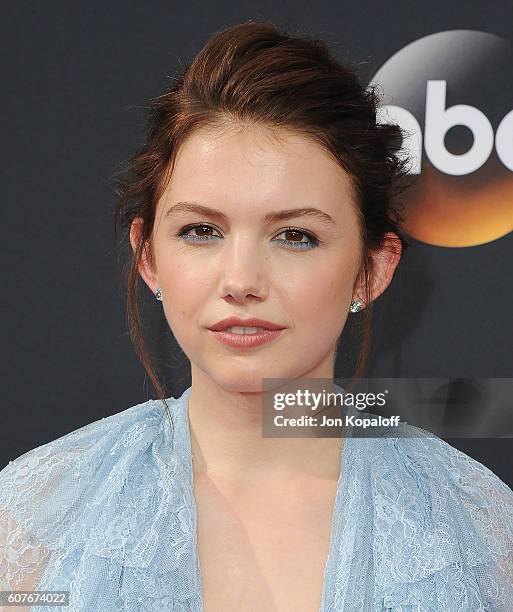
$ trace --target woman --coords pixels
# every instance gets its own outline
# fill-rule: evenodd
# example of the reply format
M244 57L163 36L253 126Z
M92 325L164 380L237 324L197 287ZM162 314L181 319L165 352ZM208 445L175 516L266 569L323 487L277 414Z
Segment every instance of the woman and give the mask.
M134 254L128 273L128 311L134 344L162 402L153 399L91 424L22 455L0 472L0 507L2 519L2 589L69 590L69 610L277 611L444 610L513 610L513 492L490 470L427 432L405 424L371 438L306 436L294 438L261 436L262 405L279 387L278 382L263 392L262 380L333 380L336 350L349 313L364 310L364 343L355 377L365 371L371 303L387 288L405 247L396 198L407 164L399 155L400 128L376 123L377 93L363 88L354 71L332 59L322 42L287 34L272 24L250 22L230 27L214 35L168 91L154 100L146 142L131 160L126 175L118 180L117 220L124 222ZM165 398L142 338L136 294L139 275L159 300L170 328L191 364L192 385L178 398Z

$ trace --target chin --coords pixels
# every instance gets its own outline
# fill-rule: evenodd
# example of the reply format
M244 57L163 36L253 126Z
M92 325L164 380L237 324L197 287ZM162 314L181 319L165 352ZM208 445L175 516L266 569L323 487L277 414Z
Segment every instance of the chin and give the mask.
M261 381L256 381L252 384L250 383L246 384L240 380L236 381L226 381L213 378L214 383L226 392L236 394L259 394L262 392L261 385Z
M263 393L263 379L279 379L275 382L267 381L265 391L271 391L279 388L284 381L297 379L301 377L301 372L284 371L276 368L253 368L249 369L232 364L225 372L216 372L208 375L213 381L226 391L233 393Z
M225 376L215 376L211 378L222 388L226 391L233 393L262 393L262 376L259 374L252 374L239 372L234 368L230 373Z

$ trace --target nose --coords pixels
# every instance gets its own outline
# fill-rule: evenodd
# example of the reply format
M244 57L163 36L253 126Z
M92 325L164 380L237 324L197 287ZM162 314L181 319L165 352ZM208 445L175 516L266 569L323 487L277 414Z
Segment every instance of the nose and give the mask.
M265 266L265 254L259 251L256 243L250 245L247 237L241 236L225 248L222 260L222 273L220 289L221 296L226 299L230 297L238 302L243 302L250 296L260 299L265 299L267 292L267 286Z

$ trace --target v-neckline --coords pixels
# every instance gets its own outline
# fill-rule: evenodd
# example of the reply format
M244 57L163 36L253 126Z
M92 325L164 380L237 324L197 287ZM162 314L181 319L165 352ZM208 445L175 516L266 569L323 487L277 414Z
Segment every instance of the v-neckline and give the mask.
M181 411L178 416L183 421L177 425L177 436L175 440L175 449L180 457L184 458L183 464L191 491L190 500L192 515L192 525L194 564L198 580L197 589L200 608L197 612L204 612L203 589L203 576L200 561L198 543L197 520L197 503L194 490L194 478L191 435L189 416L189 398L191 390L190 385L177 400ZM324 566L319 612L326 612L329 608L329 597L333 595L329 590L329 577L335 575L336 569L340 564L340 543L336 543L336 535L338 531L338 522L343 513L342 499L346 489L347 476L344 472L344 467L347 463L347 457L349 453L349 444L352 439L352 428L347 428L346 435L341 445L339 461L339 473L334 501L331 514L330 534L327 557ZM343 388L335 384L335 390L339 393L346 392ZM350 409L346 413L354 412Z

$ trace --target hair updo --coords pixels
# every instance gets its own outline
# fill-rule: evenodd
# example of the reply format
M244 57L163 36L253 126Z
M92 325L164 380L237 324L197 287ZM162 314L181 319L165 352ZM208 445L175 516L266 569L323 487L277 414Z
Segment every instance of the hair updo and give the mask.
M151 240L157 204L168 184L179 147L194 130L206 127L214 128L229 124L257 124L289 130L312 139L323 147L349 175L357 208L361 241L360 270L366 289L363 299L367 307L355 317L362 317L362 338L355 378L360 377L366 368L369 354L372 307L369 297L372 268L369 252L382 246L386 232L394 232L399 237L395 248L404 252L408 245L401 231L402 218L396 196L407 186L402 180L408 173L407 158L400 153L404 133L398 125L377 123L377 109L380 99L375 86L365 88L360 82L355 69L337 60L331 55L325 42L303 35L292 35L274 23L250 21L228 27L212 35L189 66L178 72L169 88L150 102L144 142L113 178L115 192L119 198L114 213L114 229L116 236L120 223L124 230L123 239L128 240L132 222L137 216L143 220L140 243L125 264L123 272L127 293L127 317L132 343L160 399L165 400L165 390L159 381L143 338L140 310L137 294L139 267L143 253L150 264L154 264Z

